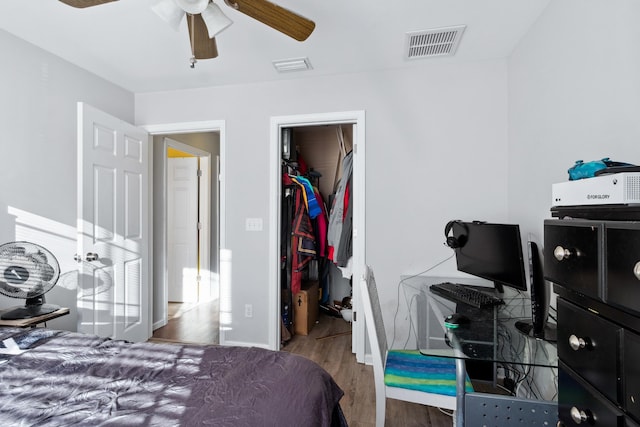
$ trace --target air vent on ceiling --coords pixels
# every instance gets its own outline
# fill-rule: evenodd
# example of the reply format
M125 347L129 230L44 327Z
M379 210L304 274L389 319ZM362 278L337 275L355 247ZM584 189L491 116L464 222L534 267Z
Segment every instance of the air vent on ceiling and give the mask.
M312 69L311 65L308 58L304 57L305 58L297 58L273 61L274 66L278 72L284 72L303 71Z
M438 56L450 56L454 55L456 51L465 28L464 25L450 27L426 30L406 33L406 59L413 59Z

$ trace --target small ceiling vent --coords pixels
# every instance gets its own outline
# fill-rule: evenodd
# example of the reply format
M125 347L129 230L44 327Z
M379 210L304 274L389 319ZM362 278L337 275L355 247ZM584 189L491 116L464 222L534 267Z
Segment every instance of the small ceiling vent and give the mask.
M406 33L406 59L414 59L438 56L450 56L454 55L466 26L464 25L442 28Z
M277 71L281 73L290 72L303 71L313 69L308 58L304 57L302 58L298 58L279 60L273 61L273 64Z

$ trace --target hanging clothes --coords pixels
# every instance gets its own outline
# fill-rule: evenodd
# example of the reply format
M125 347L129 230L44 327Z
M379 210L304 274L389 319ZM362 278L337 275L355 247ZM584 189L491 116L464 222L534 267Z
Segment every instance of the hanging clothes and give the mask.
M353 218L353 208L352 189L351 185L353 180L349 179L345 193L344 211L342 227L340 235L339 244L335 253L335 263L340 267L346 267L352 255ZM344 277L350 277L351 274L347 274L349 275Z
M341 178L338 184L332 207L330 211L329 222L327 236L327 240L329 247L329 258L336 264L336 255L340 249L340 243L342 236L345 216L348 212L348 206L345 206L345 196L347 188L351 181L352 171L353 151L350 151L344 158L342 162L343 169ZM348 231L350 235L352 230L350 227Z
M309 180L302 176L292 176L291 179L294 182L300 185L304 192L304 200L307 207L308 213L310 218L313 219L322 213L321 209L315 195L314 189Z
M291 281L291 291L294 295L300 291L302 282L303 272L305 268L316 256L316 241L310 218L307 212L301 191L296 191L295 208L292 231L292 251L291 256L292 260Z
M318 188L314 186L315 199L319 201L320 213L315 219L316 220L315 225L317 242L318 256L324 258L328 256L327 238L328 222L328 216L325 205L323 201L323 198Z

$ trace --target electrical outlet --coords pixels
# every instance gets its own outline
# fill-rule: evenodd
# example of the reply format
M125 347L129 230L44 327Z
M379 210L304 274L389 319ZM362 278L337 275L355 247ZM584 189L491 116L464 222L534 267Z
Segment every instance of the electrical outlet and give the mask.
M250 318L253 316L253 309L252 304L245 304L245 317Z

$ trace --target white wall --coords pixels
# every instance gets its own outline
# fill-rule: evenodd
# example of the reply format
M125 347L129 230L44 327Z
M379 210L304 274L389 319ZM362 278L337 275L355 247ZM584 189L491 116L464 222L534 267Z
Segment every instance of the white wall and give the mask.
M550 218L551 196L551 184L568 180L567 169L580 159L587 161L609 157L614 160L640 164L638 145L640 134L640 29L637 22L640 11L640 3L636 0L553 0L549 5L536 24L521 42L509 60L509 217L520 222L525 230L542 242L543 219Z
M27 240L43 245L55 255L61 266L62 276L57 286L46 295L48 303L71 307L71 315L49 322L49 326L76 331L76 300L77 278L74 273L76 266L74 261L76 224L76 102L86 102L129 122L133 122L133 94L43 51L0 30L0 51L3 55L0 70L0 127L2 134L0 145L0 243L18 240ZM23 300L0 297L0 309L24 304Z
M238 86L227 86L202 90L141 94L136 94L136 124L143 125L209 120L226 120L226 242L232 253L231 301L234 314L226 340L266 345L268 341L268 216L270 203L280 203L269 194L269 155L270 117L275 116L360 110L366 110L367 181L366 228L367 237L366 260L375 270L388 329L392 324L400 275L418 273L452 254L444 245L443 227L449 219L505 220L507 216L507 62L501 60L453 65L436 61L418 62L411 69L312 78ZM245 232L245 218L264 218L265 226L263 233ZM253 304L253 318L242 317L246 303ZM456 271L451 262L445 269Z
M640 4L635 0L554 0L508 60L453 65L427 59L404 71L388 71L297 80L183 92L144 94L135 96L135 123L153 124L203 120L227 120L227 244L233 252L233 312L243 313L242 304L253 303L254 318L234 317L228 340L266 344L268 229L261 233L243 231L246 217L267 217L269 203L274 202L268 193L269 118L273 116L365 109L367 125L367 261L376 270L387 326L391 329L400 274L420 273L452 253L442 245L444 223L453 218L520 222L525 233L542 242L542 221L549 216L551 183L566 180L566 171L577 159L592 160L604 157L640 164L637 145L640 134L640 27L634 22L640 14ZM134 95L42 51L0 30L0 51L4 54L0 73L0 125L3 131L0 161L0 243L18 239L33 240L50 248L62 263L63 279L49 295L49 302L68 305L75 301L75 278L69 273L74 269L76 206L76 101L85 101L126 121L134 122ZM51 324L75 330L75 314ZM451 260L434 273L447 276L456 270ZM0 298L0 308L15 304L19 301Z

